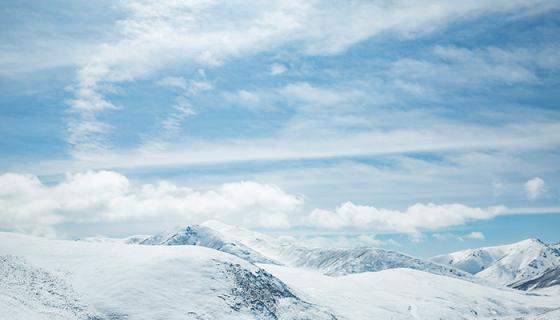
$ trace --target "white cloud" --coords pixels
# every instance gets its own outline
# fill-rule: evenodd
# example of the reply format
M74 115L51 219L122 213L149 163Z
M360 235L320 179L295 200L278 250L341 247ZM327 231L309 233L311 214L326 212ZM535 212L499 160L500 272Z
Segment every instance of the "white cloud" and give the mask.
M52 231L51 227L62 223L143 221L154 222L171 221L176 224L187 223L199 223L213 218L228 223L250 227L284 228L290 226L291 215L301 212L303 201L299 196L289 194L272 185L266 185L253 182L244 182L224 184L212 190L198 191L183 187L164 181L154 184L139 185L131 182L127 177L112 171L89 171L84 173L68 174L62 182L52 186L45 185L35 176L10 173L0 175L0 229L16 230L24 232L39 232Z
M203 69L199 69L195 76L190 80L180 77L167 77L156 82L157 85L176 89L178 89L180 94L176 97L175 102L167 116L160 122L161 130L142 144L141 148L144 152L150 146L159 145L162 151L166 148L167 142L173 136L181 132L182 125L186 119L197 114L196 109L190 104L190 99L201 92L213 89L213 84L206 80L206 75Z
M533 200L543 197L547 192L547 187L543 179L539 178L540 177L536 177L527 181L525 184L525 189L526 195L528 199Z
M405 212L368 206L356 205L350 202L346 202L332 211L316 209L311 212L308 217L310 223L317 226L335 229L347 227L354 228L360 228L382 232L392 232L405 233L413 235L429 230L435 230L451 226L462 225L472 220L487 220L504 213L506 207L492 207L485 209L469 207L461 204L448 204L438 205L430 203L426 204L418 203L409 207Z
M162 79L156 82L156 84L162 86L166 87L182 89L183 90L187 90L188 86L187 81L184 77L169 76Z
M426 115L417 121L427 125L421 128L361 129L352 123L354 131L336 127L337 123L331 118L321 122L319 127L309 128L310 122L299 122L292 120L287 128L277 134L267 137L252 137L219 141L196 140L184 137L180 143L174 143L165 152L147 153L138 148L84 153L77 158L67 162L46 162L34 165L35 173L46 174L57 174L66 170L78 171L107 168L140 168L179 165L186 166L200 164L249 161L303 159L366 155L386 155L415 152L438 151L466 151L498 149L502 152L540 150L548 150L560 144L560 124L544 121L534 121L526 122L522 125L509 125L488 127L479 125L441 122L432 116ZM468 159L468 166L476 165L476 159ZM504 165L496 162L497 169ZM368 119L361 119L369 126ZM398 115L391 118L394 122Z
M275 63L270 66L270 74L273 75L278 75L282 74L287 71L287 67L282 64Z
M286 239L291 242L304 246L324 248L343 248L366 247L399 247L402 245L393 239L382 240L372 235L360 234L362 235L346 235L324 236L296 237L285 236L280 239Z
M486 1L452 2L441 1L363 2L351 2L334 5L323 2L303 2L279 0L270 2L194 1L183 2L172 0L152 2L132 0L123 2L121 20L116 22L116 35L110 41L96 47L89 58L81 59L76 81L73 90L75 97L67 102L76 115L75 121L99 121L96 114L115 107L105 96L107 84L148 79L158 72L179 65L218 66L233 58L247 56L292 44L301 54L316 55L331 55L341 53L354 44L378 34L390 32L405 37L415 37L430 33L460 19L470 19L483 14L525 12L538 13L557 6L553 1ZM103 148L105 141L101 136L107 132L88 131L89 126L69 126L68 130L73 139L68 141L78 149L86 149L91 144ZM223 12L229 12L224 20Z
M269 109L265 103L265 99L258 93L246 90L238 90L237 92L231 93L225 93L224 97L226 101L240 107L250 109L258 109L260 110L265 109Z
M483 240L485 239L485 235L482 232L474 231L465 236L468 238L478 240Z
M554 47L536 48L532 49L522 48L515 48L505 49L494 47L471 49L449 46L437 46L432 49L433 56L429 59L414 59L406 58L400 59L393 63L391 72L397 84L405 83L405 86L401 86L403 90L415 94L425 94L425 86L433 87L430 95L437 91L434 87L447 87L454 86L461 90L468 86L474 88L485 87L489 84L505 84L509 85L523 83L536 83L540 80L539 74L541 70L549 70L558 68L553 62L556 58L553 52L557 51ZM461 73L461 77L455 76Z
M462 225L474 220L486 220L501 215L542 213L543 209L507 209L503 207L493 207L485 209L469 207L461 204L415 204L402 211L355 205L349 201L332 211L317 209L311 211L307 216L303 214L303 197L285 192L274 185L250 182L227 183L208 190L195 190L166 181L150 184L141 184L130 181L126 176L112 171L89 171L68 175L59 183L46 185L33 175L10 173L0 175L0 230L16 230L21 232L52 235L55 227L62 223L113 223L132 222L168 225L198 223L213 219L236 225L248 227L283 228L299 225L330 229L344 228L379 233L404 233L421 240L422 232L442 229L453 226ZM361 237L349 239L354 244L380 246L398 244L366 235ZM475 232L458 238L480 239L481 235ZM546 213L559 213L558 208L552 208Z
M355 101L360 98L367 97L364 93L355 89L343 91L337 90L333 90L326 88L321 88L315 87L306 82L302 82L296 83L289 84L277 91L285 98L299 100L311 105L328 106L334 106Z
M484 240L485 238L484 234L481 232L476 231L468 234L463 235L459 235L452 233L434 233L431 235L434 239L442 241L454 240L458 241L463 242L466 240L464 239Z

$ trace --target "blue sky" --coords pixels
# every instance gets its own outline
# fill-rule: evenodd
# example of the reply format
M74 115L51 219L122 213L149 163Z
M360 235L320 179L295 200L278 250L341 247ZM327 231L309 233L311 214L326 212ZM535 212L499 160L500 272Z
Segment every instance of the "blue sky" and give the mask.
M553 243L559 241L556 225L560 222L560 111L558 107L560 76L560 7L556 1L391 2L373 1L324 2L258 1L131 1L57 1L44 4L33 1L2 1L0 29L0 212L0 229L66 238L97 234L112 236L156 232L164 228L213 219L294 237L314 245L375 245L425 256L467 247L507 243L534 236Z

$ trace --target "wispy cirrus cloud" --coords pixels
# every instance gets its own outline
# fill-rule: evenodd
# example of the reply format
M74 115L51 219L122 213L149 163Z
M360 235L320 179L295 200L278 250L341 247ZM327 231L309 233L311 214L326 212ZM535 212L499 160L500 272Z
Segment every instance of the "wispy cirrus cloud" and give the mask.
M467 88L471 90L485 87L489 85L505 85L510 86L518 84L535 84L545 79L541 78L544 71L556 70L560 65L560 61L555 53L559 49L553 46L529 49L524 47L509 49L493 47L470 49L451 46L435 46L432 51L432 58L428 59L408 58L399 59L393 63L391 72L397 86L408 92L419 95L426 93L435 94L435 88L455 88L463 90Z
M418 152L495 150L546 150L560 144L559 135L560 127L555 123L542 122L520 125L504 125L498 130L494 127L490 127L466 124L462 125L458 124L450 125L434 124L429 130L425 129L355 130L358 132L344 132L344 127L336 129L336 120L327 126L322 122L309 131L309 125L315 125L311 122L294 123L284 131L272 137L240 139L230 139L223 141L189 140L185 143L174 143L160 153L146 153L137 148L126 150L99 152L90 156L86 154L64 166L70 166L78 170L98 166L102 168L140 168L237 162L327 158L348 156L385 155ZM45 162L45 170L56 172L62 168L56 168L57 162L49 164Z
M75 115L72 121L77 124L69 126L70 144L77 150L86 151L92 147L96 152L107 146L102 136L108 131L91 130L100 121L98 115L116 107L107 97L107 91L114 84L149 78L161 71L177 65L188 65L216 67L233 58L247 56L287 45L297 45L302 55L333 55L341 53L354 44L379 34L389 32L409 39L428 34L457 20L473 18L483 14L528 12L537 13L555 6L554 2L544 1L539 5L529 1L473 1L463 4L435 1L421 4L407 1L391 3L381 2L360 2L332 5L320 2L300 3L281 1L240 5L234 2L196 1L189 2L161 1L154 3L142 1L125 1L119 8L125 15L115 22L117 37L112 41L98 45L89 58L80 61L73 91L75 97L67 102ZM419 67L410 61L400 61L397 70ZM221 11L229 12L227 21L220 16ZM329 26L329 32L323 32L325 26ZM307 88L307 98L313 93Z

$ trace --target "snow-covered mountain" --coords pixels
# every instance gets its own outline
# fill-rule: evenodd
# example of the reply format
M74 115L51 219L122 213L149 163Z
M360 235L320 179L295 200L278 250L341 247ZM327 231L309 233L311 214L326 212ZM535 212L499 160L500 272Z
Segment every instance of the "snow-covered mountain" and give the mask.
M281 281L258 267L234 256L216 250L194 246L144 246L115 243L93 243L74 241L51 240L8 233L0 233L0 256L17 256L16 260L0 260L0 308L0 320L55 319L113 320L194 319L335 319L333 315L322 308L304 301ZM86 312L90 312L96 317L90 317Z
M408 268L442 275L466 278L471 276L467 273L454 268L392 251L374 248L344 248L328 249L299 246L286 239L279 239L243 228L228 225L215 221L209 221L201 225L190 226L173 233L161 233L145 239L139 244L160 245L194 245L207 247L229 253L253 263L276 264L313 269L330 276L338 276L355 273L371 272L395 268Z
M0 256L11 257L0 261L0 320L33 320L105 320L190 319L207 320L230 319L302 319L358 320L381 319L518 319L533 319L538 315L555 315L554 310L560 308L560 299L556 296L541 295L512 289L489 287L457 278L433 274L416 270L398 268L376 272L367 272L334 277L325 275L310 268L299 268L269 264L254 265L233 255L200 246L133 245L111 242L90 242L51 240L8 233L0 233Z
M77 239L77 241L92 242L118 243L129 244L137 244L143 241L147 238L152 236L146 235L134 235L124 238L111 238L100 236L90 237L86 237Z
M214 249L228 253L253 263L278 263L270 259L265 257L259 253L235 240L229 238L225 235L208 227L200 225L192 225L173 233L169 234L164 233L148 237L138 243L144 245L192 245L201 246Z
M295 246L287 246L278 253L282 258L286 265L317 270L326 275L333 276L340 276L350 274L366 272L372 272L397 268L407 268L448 276L468 278L467 273L457 269L441 265L393 251L366 247L364 248L337 248L333 249L315 248L311 248Z
M523 290L530 290L547 288L555 286L560 286L560 266L555 267L545 271L541 274L535 277L528 279L521 280L513 283L509 285L510 287Z
M537 239L528 239L520 242L508 245L465 250L456 252L446 255L442 255L431 258L430 260L438 263L451 266L465 271L484 279L504 285L506 285L540 276L547 270L560 265L560 250L552 246L548 245Z

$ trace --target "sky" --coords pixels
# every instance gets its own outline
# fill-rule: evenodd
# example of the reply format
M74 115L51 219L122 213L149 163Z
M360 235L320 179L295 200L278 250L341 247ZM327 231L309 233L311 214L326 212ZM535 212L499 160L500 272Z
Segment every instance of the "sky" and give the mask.
M135 234L147 234L213 219L294 239L304 244L318 246L374 246L425 256L466 248L510 243L531 237L552 243L559 242L560 206L560 2L539 0L453 1L243 1L189 0L51 1L47 2L0 0L0 165L0 230L67 239L96 235L119 237Z

